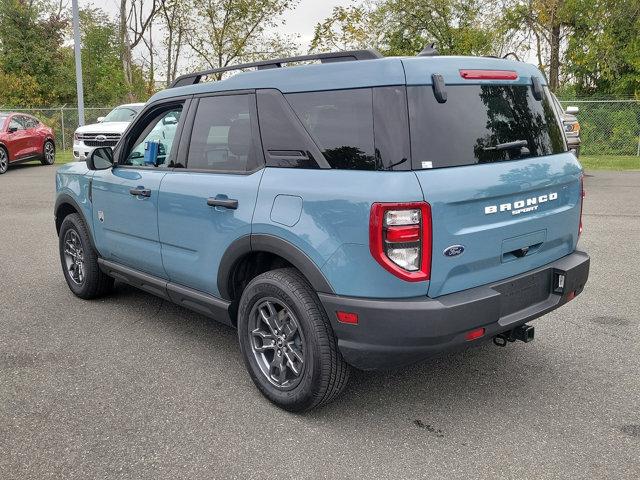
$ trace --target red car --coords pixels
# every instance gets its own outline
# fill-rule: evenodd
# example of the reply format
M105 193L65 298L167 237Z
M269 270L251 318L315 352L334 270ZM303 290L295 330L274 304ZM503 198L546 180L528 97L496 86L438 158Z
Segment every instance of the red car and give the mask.
M20 113L0 113L0 174L5 173L11 164L35 160L40 160L43 165L52 165L55 160L55 142L53 130L32 116Z

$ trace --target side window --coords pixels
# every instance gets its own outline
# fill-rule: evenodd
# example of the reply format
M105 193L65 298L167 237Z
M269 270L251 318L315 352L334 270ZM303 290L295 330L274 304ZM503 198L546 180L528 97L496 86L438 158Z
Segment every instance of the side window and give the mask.
M378 168L385 170L411 170L410 152L409 119L408 115L406 91L405 87L391 87L373 88L374 129L376 161Z
M174 146L174 140L182 112L183 105L173 105L154 116L144 129L132 146L121 165L138 166L172 167L170 163Z
M30 129L36 128L38 122L34 119L30 117L23 117L24 119L25 128Z
M378 166L376 160L374 140L373 111L373 98L372 89L329 91L289 94L285 96L295 112L319 147L330 166L337 169L376 170Z
M23 117L21 116L13 116L9 124L9 129L21 130L25 130L25 126L23 122Z
M252 95L241 94L234 95L219 96L200 98L193 125L188 155L187 168L217 171L250 171L258 164L258 155L254 143L255 121L252 106L254 99Z
M260 132L265 153L267 166L275 167L302 168L318 168L318 161L322 160L322 154L313 142L304 127L283 96L278 90L259 90L257 94L258 113L260 125Z

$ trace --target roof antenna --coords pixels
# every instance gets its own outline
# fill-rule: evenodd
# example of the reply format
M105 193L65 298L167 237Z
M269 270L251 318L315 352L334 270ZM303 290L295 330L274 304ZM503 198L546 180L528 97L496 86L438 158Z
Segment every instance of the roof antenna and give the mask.
M423 50L418 53L418 56L437 56L438 52L435 46L435 42L430 43L432 44L426 46Z

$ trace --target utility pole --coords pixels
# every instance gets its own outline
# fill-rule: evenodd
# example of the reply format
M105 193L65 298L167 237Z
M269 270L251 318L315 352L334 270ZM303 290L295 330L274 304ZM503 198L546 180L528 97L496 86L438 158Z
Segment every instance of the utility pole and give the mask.
M75 62L78 106L78 125L82 127L85 123L84 106L83 80L82 77L81 49L81 41L79 23L79 17L78 0L72 0L73 20L74 42Z

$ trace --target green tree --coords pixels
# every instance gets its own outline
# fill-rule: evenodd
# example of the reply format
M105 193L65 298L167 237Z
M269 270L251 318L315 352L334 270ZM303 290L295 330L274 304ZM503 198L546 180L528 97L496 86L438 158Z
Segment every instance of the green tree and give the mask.
M441 54L482 55L495 54L498 45L495 30L486 17L486 12L491 12L493 6L491 1L484 2L477 0L388 0L380 4L380 14L384 19L382 23L387 26L384 38L389 53L399 55L412 55L418 52L429 43L435 42L438 50Z
M64 84L66 77L63 67L64 61L64 51L63 44L68 22L66 18L60 14L47 14L43 3L14 0L3 0L0 4L0 70L7 82L0 93L0 103L20 101L22 106L36 106L36 102L49 103L55 102L59 90L52 86Z
M244 62L291 54L298 48L293 39L273 32L283 23L282 14L296 6L299 0L193 0L192 16L187 32L187 42L197 56L200 63L209 68L217 68Z
M321 52L373 48L379 48L380 40L379 34L382 30L378 24L379 17L377 9L371 3L360 5L353 5L345 7L340 6L334 7L330 16L315 26L313 38L310 45L310 51L317 51Z
M387 55L414 55L422 50L425 46L434 42L441 54L469 54L473 55L500 54L506 49L504 39L495 27L496 19L500 14L497 1L463 0L380 0L352 6L334 8L331 16L316 26L311 46L312 50L329 50L353 48L373 47L377 48Z
M580 95L603 95L640 96L640 2L634 0L567 0L572 12L571 20L575 34L568 38L566 52L566 70L574 86L575 92Z
M81 22L83 73L85 103L89 106L110 106L129 99L131 94L133 99L146 99L145 79L139 66L134 63L132 67L131 86L126 80L121 61L121 53L119 45L117 25L105 12L99 9L91 8L80 11L80 18ZM70 64L66 68L72 68L73 58L69 58Z

